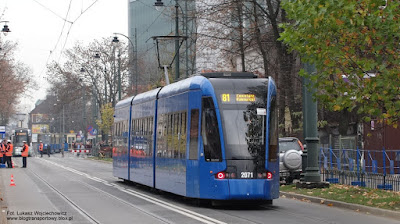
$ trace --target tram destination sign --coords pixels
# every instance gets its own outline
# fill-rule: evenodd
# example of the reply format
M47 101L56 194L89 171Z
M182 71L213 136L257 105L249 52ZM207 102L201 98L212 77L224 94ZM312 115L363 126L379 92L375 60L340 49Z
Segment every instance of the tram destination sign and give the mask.
M236 94L224 93L220 95L221 98L221 102L227 104L232 104L236 103L239 104L244 103L242 104L247 104L251 102L255 102L256 100L256 98L254 94Z

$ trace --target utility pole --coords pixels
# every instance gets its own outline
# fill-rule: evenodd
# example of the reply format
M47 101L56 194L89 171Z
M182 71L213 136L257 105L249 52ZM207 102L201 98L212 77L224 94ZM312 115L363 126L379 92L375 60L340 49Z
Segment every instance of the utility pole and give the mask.
M121 51L119 48L118 55L118 99L120 102L121 98Z
M304 105L303 105L305 113L303 116L303 121L305 125L305 138L307 149L307 165L304 176L304 182L298 182L296 186L302 188L321 188L328 187L330 183L322 182L321 177L318 165L318 144L319 142L317 124L317 102L313 98L313 94L315 93L315 89L310 86L310 81L308 78L304 78L303 87L308 89L304 91ZM306 63L304 66L305 71L309 74L317 73L316 72L315 66ZM311 88L307 88L308 85Z
M180 62L179 53L179 40L177 37L175 40L175 54L176 58L175 65L175 82L178 81L179 77L179 65L180 67L179 60ZM179 7L178 0L175 0L175 14L176 12L175 21L175 36L178 37L179 35Z
M64 140L65 134L65 110L64 106L65 106L63 103L63 109L62 114L63 112L62 121L62 139L63 141L61 142L65 142L66 140L65 138Z
M105 103L103 104L107 104L107 84L106 75L106 71L107 71L105 67L104 74L104 85L105 97L104 95L105 99Z
M83 137L85 140L86 132L86 95L85 86L83 83L83 105L82 103L83 109Z
M135 27L135 47L131 46L133 47L133 50L132 50L135 55L134 58L135 74L135 95L137 95L138 89L138 60L137 55L138 51L137 38L137 30Z
M184 26L185 32L185 36L188 37L188 7L187 2L189 1L185 1L185 10L184 19L185 23ZM185 60L186 64L186 71L185 78L188 78L189 74L189 63L188 46L188 41L186 38L185 47L186 47L185 52L186 56Z

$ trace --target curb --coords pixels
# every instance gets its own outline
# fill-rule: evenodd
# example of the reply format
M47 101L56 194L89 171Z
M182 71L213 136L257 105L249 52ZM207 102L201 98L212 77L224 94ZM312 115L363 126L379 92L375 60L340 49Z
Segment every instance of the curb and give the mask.
M339 201L321 198L311 196L296 194L297 193L282 192L281 190L280 195L290 199L295 199L307 202L310 202L319 204L323 204L327 206L341 208L355 211L356 212L360 212L373 215L385 217L390 218L397 220L400 220L400 212L377 208L361 205L348 203Z
M6 224L8 223L6 219L7 205L6 196L5 198L4 190L5 186L4 184L2 172L0 172L0 215L0 224Z
M110 164L114 163L112 161L108 161L96 159L94 159L91 157L86 157L88 158L84 158L89 160L105 163Z

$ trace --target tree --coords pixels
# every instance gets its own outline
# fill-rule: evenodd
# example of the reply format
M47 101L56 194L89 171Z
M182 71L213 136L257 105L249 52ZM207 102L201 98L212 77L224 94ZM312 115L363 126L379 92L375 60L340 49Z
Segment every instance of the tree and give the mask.
M200 20L197 48L201 50L198 54L198 58L207 58L203 64L197 65L204 69L208 69L210 64L215 63L218 70L230 70L251 71L257 74L261 77L267 77L271 76L276 82L278 90L278 97L279 119L280 127L284 127L286 118L294 124L289 125L295 128L299 127L298 119L294 122L296 117L293 114L300 111L301 96L300 91L301 87L300 80L297 74L298 68L298 57L296 53L288 52L287 47L279 38L282 30L279 26L280 23L286 21L286 15L280 6L280 0L237 0L215 1L204 0L200 2L198 11ZM285 128L281 128L280 132L284 135L293 135L292 131L285 132ZM285 111L290 111L285 117Z
M129 64L127 49L122 48L127 45L120 44L118 47L113 46L110 38L104 38L100 40L95 40L87 46L82 46L79 42L71 49L66 50L65 55L66 62L62 65L56 62L54 62L48 66L47 76L52 78L49 81L56 91L54 93L60 95L59 98L74 100L74 96L81 98L80 94L75 94L84 92L88 96L94 96L99 107L110 102L115 105L118 98L118 59L120 56L121 62L120 66L121 78L121 87L122 95L125 95L130 87L128 86L129 80L129 74L128 67L132 65ZM93 57L97 54L99 58Z
M350 111L355 110L368 121L372 118L376 118L396 127L400 114L400 69L400 47L399 43L400 37L400 2L388 0L298 0L283 2L282 7L286 10L288 18L293 21L282 26L285 30L281 35L283 41L300 54L303 62L314 64L318 72L314 74L306 74L303 70L300 74L311 79L316 92L317 99L331 110L338 111L345 109Z
M118 99L118 74L121 74L121 87L122 97L126 96L131 88L129 85L129 79L130 77L128 68L133 65L128 61L128 50L127 45L121 44L113 46L110 38L103 38L100 40L95 40L87 45L83 45L78 42L72 48L65 51L63 64L57 62L53 62L48 65L47 72L48 80L51 85L48 95L55 96L59 103L54 108L53 112L56 117L60 117L64 109L65 127L68 130L85 130L87 126L94 126L99 115L99 109L108 104L114 106ZM61 128L58 122L54 124Z
M114 110L111 104L109 103L104 105L103 106L101 109L101 119L96 121L97 125L98 125L99 129L103 131L103 133L107 135L110 134L112 125L113 125L114 119Z
M8 41L4 42L0 39L0 86L1 91L0 98L0 124L6 125L11 117L13 116L16 111L16 107L19 102L20 97L24 96L24 93L27 91L28 87L32 87L33 81L30 77L31 70L24 64L15 60L13 53L17 50L17 44Z

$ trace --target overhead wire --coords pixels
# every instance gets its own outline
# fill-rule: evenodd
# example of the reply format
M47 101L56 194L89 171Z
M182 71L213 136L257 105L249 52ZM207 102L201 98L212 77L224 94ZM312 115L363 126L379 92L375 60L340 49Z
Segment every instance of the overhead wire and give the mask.
M82 4L81 13L72 21L68 20L68 17L71 9L72 1L73 0L70 0L70 1L67 12L65 17L63 17L59 15L52 10L47 7L36 0L32 0L34 1L41 6L63 20L64 21L60 34L54 47L53 50L50 50L50 53L46 61L45 67L47 67L48 64L51 57L56 51L57 47L59 44L64 32L66 24L66 22L70 23L70 25L66 35L64 43L60 52L59 58L58 58L57 62L58 64L60 60L63 52L67 44L71 29L75 22L86 12L96 3L99 1L97 0L96 0L89 5L86 9L82 10L83 9L83 5ZM44 68L41 72L40 74L40 78L44 77L43 76L43 71L47 68Z
M68 30L66 38L63 46L60 52L60 57L59 55L58 64L60 60L63 52L67 43L70 32L72 28L72 27L76 21L96 3L100 0L95 0L92 4L88 6L85 10L81 11L80 15L74 20L73 21L71 24L71 25ZM72 3L72 0L71 1L70 3ZM68 12L67 15L68 17Z
M155 23L159 18L161 15L165 15L164 12L164 8L163 10L153 21L145 30L144 28L144 31L137 36L140 37L146 33ZM154 8L154 6L151 6L145 3L141 0L137 0L137 1L150 8Z
M85 10L81 11L81 14L72 22L74 23L88 10L96 3L99 1L97 0L95 0L92 4L88 6Z
M59 15L55 12L41 3L36 0L32 0L41 6L45 9L49 11L59 18L67 22L72 23L72 22L67 20L67 19L62 17L62 16Z
M68 15L71 8L72 0L70 0L70 1L67 12L66 17L64 18L56 13L52 10L47 7L36 0L32 0L47 10L51 12L55 15L60 18L64 21L62 27L60 34L54 47L53 50L50 50L50 53L46 61L45 66L40 73L40 77L38 78L42 78L44 77L43 73L46 68L51 57L56 50L57 47L59 43L64 32L64 29L67 21L68 22L71 24L72 24L72 22L67 20Z
M69 34L73 24L73 22L72 22L67 32L67 33L64 44L60 52L59 58L57 62L58 64L60 60L64 49L68 40ZM72 0L70 0L69 6L65 17L68 18L69 13L71 8L72 2ZM64 30L65 22L64 24L63 28Z

